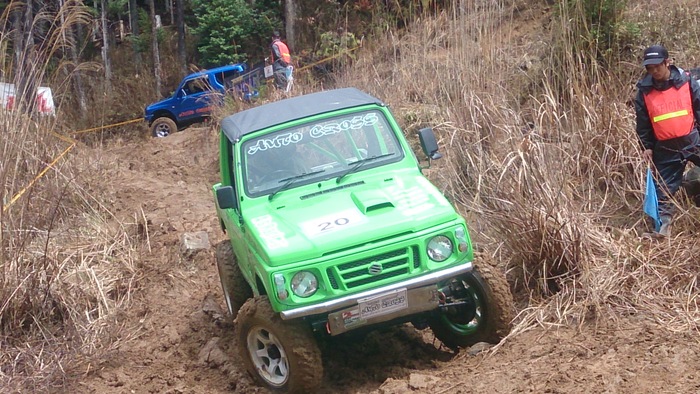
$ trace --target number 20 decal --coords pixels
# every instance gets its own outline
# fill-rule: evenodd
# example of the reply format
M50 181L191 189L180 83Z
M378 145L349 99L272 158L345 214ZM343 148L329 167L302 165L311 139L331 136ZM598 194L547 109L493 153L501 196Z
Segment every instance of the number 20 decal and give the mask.
M334 229L335 226L340 226L347 225L350 221L350 219L342 217L336 219L332 222L326 221L328 222L323 222L318 224L320 231L325 231Z
M310 237L318 236L332 233L332 232L346 229L366 222L367 220L357 209L348 209L343 211L309 220L301 224L302 229L305 234Z

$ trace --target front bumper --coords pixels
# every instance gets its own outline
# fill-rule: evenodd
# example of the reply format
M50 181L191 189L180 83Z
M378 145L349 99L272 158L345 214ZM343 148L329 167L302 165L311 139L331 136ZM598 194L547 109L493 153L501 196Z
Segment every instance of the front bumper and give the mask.
M465 262L465 263L439 271L431 272L425 275L378 288L316 304L285 311L280 312L282 320L288 320L306 316L327 313L358 305L358 301L402 289L407 289L409 290L429 286L453 277L470 272L473 267L472 262Z

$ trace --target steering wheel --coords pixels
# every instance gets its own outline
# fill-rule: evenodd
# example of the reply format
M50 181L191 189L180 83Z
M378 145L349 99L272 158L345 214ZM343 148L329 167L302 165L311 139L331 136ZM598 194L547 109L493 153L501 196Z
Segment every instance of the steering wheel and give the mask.
M277 179L282 179L297 175L296 174L296 173L290 170L284 169L279 169L281 170L276 170L268 173L264 175L260 178L260 183L264 183Z

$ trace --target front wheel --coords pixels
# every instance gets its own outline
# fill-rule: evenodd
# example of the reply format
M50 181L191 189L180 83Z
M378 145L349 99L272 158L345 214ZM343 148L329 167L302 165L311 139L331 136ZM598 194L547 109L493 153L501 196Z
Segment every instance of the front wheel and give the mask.
M440 287L445 303L429 320L429 325L436 338L443 342L447 347L455 349L460 347L464 348L480 342L498 343L503 337L509 333L515 310L513 301L508 284L504 276L496 272L494 268L487 265L482 265L468 273L441 283Z
M153 137L166 137L171 134L177 131L177 126L174 120L168 117L158 117L151 125L151 132Z
M246 369L255 380L272 391L288 393L311 393L317 390L322 382L323 370L320 351L310 327L300 320L284 321L272 309L267 296L258 296L247 301L240 309L235 324L235 333L237 348Z

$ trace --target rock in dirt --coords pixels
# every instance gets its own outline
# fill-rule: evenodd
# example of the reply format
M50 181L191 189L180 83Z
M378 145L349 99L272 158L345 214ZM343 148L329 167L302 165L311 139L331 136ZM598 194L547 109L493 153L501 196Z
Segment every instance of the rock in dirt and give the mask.
M440 381L440 379L436 377L428 375L416 373L411 373L409 379L409 387L420 392L431 392L429 389L435 387Z
M216 300L213 294L209 293L204 299L202 305L202 311L213 320L214 323L218 325L225 322L225 315L219 304Z
M468 350L468 353L470 356L474 356L478 354L491 348L493 345L489 343L485 342L478 342L470 347Z
M201 250L208 250L211 246L209 240L208 235L204 230L199 232L189 233L182 233L180 241L180 251L183 257L187 258L191 258L195 255Z
M216 337L212 337L207 343L200 351L198 355L198 359L201 364L208 365L214 367L219 367L223 365L228 361L228 357L226 355L219 346L219 342L220 338Z
M412 392L407 382L403 380L399 380L391 378L389 378L382 383L380 387L376 391L372 391L371 394L389 394L408 393Z

